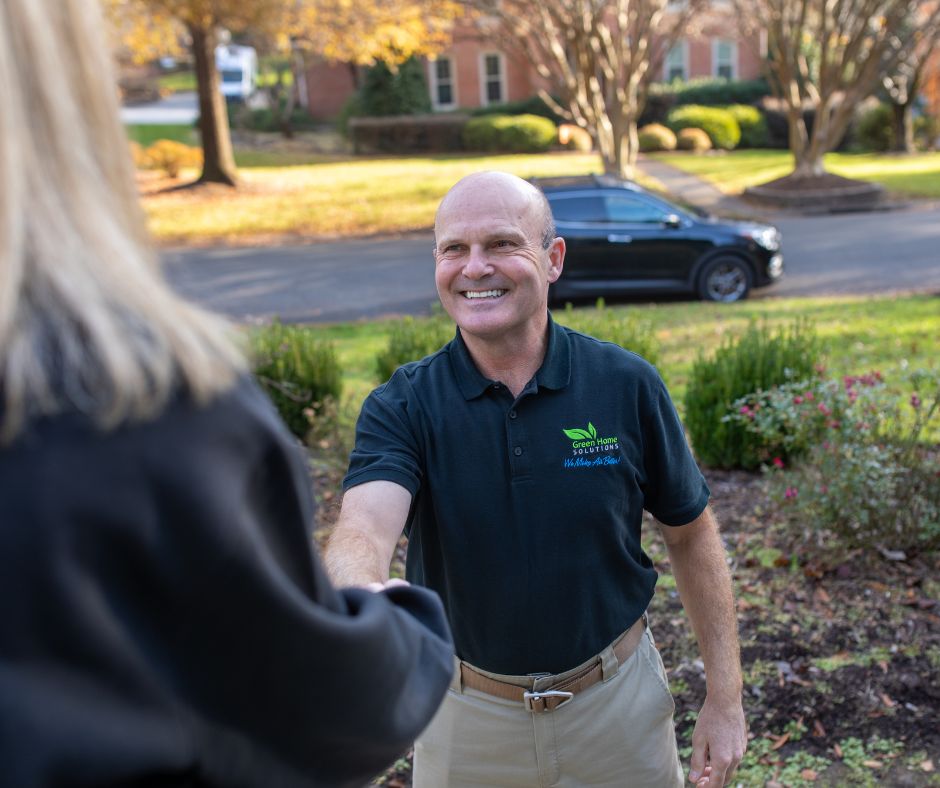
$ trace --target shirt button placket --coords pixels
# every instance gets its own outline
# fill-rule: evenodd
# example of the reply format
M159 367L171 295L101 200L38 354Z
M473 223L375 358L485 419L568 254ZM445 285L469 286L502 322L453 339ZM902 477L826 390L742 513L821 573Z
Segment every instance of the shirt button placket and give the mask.
M528 456L525 431L517 410L514 406L508 411L506 420L508 439L508 444L510 451L510 462L513 477L528 476L531 472L530 464Z

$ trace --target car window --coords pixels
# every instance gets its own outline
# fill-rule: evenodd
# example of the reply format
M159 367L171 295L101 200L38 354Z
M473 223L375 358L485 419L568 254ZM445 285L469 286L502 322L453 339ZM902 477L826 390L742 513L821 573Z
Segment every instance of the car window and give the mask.
M606 214L609 221L621 223L660 223L665 213L659 208L631 195L621 195L608 195L604 196Z
M603 199L599 196L583 195L575 195L569 196L562 195L550 198L550 204L556 222L606 222L606 214Z

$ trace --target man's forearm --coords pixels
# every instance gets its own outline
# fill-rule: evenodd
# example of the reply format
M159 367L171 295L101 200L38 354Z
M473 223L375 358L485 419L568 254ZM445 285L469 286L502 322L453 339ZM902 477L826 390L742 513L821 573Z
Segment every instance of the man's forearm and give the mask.
M384 556L383 552L370 536L354 526L339 523L331 536L324 553L324 563L331 580L338 587L363 586L373 583L383 583L388 580L391 555Z
M726 556L713 515L706 509L702 526L690 538L666 544L681 600L692 625L706 670L707 693L718 701L740 701L742 686L738 634L731 578L726 561Z

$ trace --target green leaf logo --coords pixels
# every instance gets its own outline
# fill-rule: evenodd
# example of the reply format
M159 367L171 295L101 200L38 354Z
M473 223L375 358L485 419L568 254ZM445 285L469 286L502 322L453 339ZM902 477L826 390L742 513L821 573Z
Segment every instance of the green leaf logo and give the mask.
M571 440L591 440L593 436L586 431L581 429L563 429L564 434Z
M596 429L595 428L593 424L589 422L588 427L588 431L590 434L590 438L592 439L596 439L597 435Z

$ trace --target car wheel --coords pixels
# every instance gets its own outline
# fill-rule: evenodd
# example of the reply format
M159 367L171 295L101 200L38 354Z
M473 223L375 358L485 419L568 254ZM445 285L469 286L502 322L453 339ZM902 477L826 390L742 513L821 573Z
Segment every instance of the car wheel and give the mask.
M729 303L743 299L747 296L751 285L751 273L748 265L738 257L730 256L724 256L713 259L705 264L698 278L698 295L705 300Z

